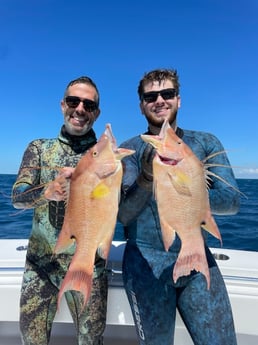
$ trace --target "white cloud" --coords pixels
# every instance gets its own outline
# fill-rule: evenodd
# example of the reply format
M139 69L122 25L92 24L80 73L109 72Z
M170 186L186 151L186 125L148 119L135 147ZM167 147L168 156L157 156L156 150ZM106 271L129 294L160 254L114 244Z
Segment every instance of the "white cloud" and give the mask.
M236 178L245 178L254 179L258 179L258 168L247 168L235 169L233 168Z

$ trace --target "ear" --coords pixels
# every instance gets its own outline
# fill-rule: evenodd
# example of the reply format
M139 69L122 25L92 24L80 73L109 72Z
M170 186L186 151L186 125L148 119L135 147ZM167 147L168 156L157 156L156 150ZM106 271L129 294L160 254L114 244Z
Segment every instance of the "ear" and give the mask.
M180 95L177 96L178 104L178 108L182 107L181 106L181 99Z
M98 118L101 112L102 111L98 108L95 112L95 120Z
M144 107L142 102L140 102L139 107L140 105L141 112L144 116L145 114Z
M64 100L62 99L60 103L61 109L63 114L64 114L65 108L66 105Z

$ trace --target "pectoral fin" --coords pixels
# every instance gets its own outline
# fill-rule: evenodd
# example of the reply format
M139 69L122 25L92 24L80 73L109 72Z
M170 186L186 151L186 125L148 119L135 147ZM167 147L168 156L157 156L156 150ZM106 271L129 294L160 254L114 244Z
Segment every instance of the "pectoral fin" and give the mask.
M169 172L168 175L175 190L180 194L191 196L191 192L189 187L191 184L191 179L183 172L177 169L176 172Z

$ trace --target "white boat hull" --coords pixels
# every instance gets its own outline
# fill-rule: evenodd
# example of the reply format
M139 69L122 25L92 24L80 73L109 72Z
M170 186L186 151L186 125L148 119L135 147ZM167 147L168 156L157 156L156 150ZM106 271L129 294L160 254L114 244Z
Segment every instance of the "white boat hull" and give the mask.
M251 252L221 249L212 249L223 275L231 301L238 340L238 345L258 345L258 252ZM0 260L0 345L21 345L18 322L19 316L19 297L26 251L27 240L0 240L1 249ZM121 262L124 246L124 242L113 242L108 265L110 272L109 280L107 326L105 333L105 344L119 345L124 344L137 344L135 328L131 312L123 286L121 275ZM60 310L56 316L50 344L76 345L74 326L64 298ZM177 315L175 345L194 345L189 336L179 315Z

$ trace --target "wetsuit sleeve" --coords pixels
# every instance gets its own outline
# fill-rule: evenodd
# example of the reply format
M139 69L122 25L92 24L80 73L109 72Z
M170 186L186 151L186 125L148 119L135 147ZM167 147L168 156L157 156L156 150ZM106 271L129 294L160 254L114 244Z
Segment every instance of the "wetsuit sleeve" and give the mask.
M129 224L135 220L144 208L146 205L152 194L152 192L146 190L141 187L135 182L132 186L125 190L122 189L121 201L120 202L118 216L118 220L125 226L129 225Z
M150 188L149 183L152 187L152 182L145 183L147 182L142 183L140 161L146 145L141 142L137 145L132 146L124 144L122 147L133 149L136 153L123 159L124 172L123 177L121 194L121 198L119 207L118 218L121 223L126 226L135 220L145 207L148 202L152 196L152 188ZM146 184L148 185L146 189Z
M14 207L18 209L23 209L34 208L42 205L47 202L45 199L43 194L44 188L40 183L40 178L41 172L40 165L41 167L39 147L37 141L30 143L24 153L16 181L13 186L12 193L12 202Z
M207 156L211 158L206 161L204 165L207 165L210 179L209 197L210 201L211 210L213 214L220 215L231 215L235 214L239 211L240 199L240 192L231 166L228 158L222 145L216 137L212 136L210 143L212 143L212 150L210 150Z

